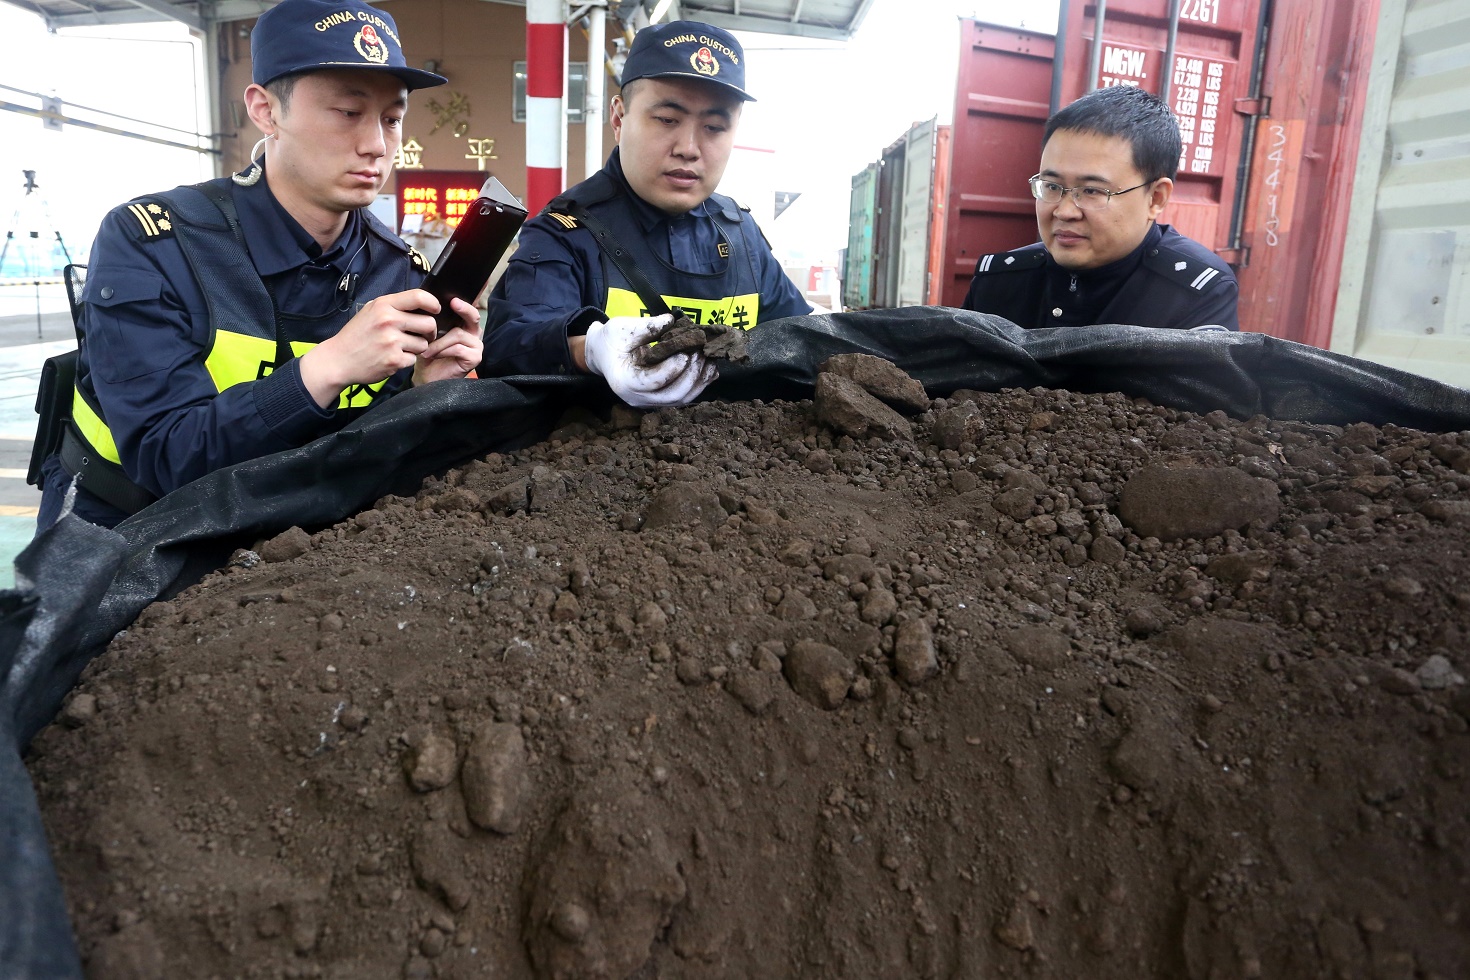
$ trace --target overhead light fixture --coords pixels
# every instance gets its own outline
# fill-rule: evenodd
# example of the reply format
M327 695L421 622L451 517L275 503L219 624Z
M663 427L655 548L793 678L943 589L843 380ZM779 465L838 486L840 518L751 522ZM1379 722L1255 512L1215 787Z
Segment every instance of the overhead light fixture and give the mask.
M658 0L650 16L650 25L657 24L662 18L672 4L674 0Z

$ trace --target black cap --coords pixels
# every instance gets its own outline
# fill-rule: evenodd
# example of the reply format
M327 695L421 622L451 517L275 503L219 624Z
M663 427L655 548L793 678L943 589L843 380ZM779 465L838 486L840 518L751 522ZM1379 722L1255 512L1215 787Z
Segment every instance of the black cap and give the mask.
M252 80L261 86L289 73L334 68L351 68L389 71L399 76L410 90L445 84L447 79L435 73L408 67L392 16L357 0L284 0L260 16L251 34Z
M692 21L677 21L642 29L636 34L622 71L621 84L625 86L635 79L677 77L713 82L730 89L746 102L756 100L744 91L745 79L744 53L739 42L728 32L704 23Z

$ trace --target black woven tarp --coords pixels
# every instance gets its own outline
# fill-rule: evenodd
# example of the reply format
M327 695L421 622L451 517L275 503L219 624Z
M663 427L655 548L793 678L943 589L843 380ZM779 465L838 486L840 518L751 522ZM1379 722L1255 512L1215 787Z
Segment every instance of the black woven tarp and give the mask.
M150 602L176 593L222 563L234 548L295 525L315 529L342 520L388 493L412 493L426 476L490 452L517 448L545 438L568 406L604 407L610 399L599 378L531 377L442 383L400 394L344 430L308 446L218 471L164 498L109 533L69 516L16 559L16 590L0 594L0 907L0 976L22 978L81 976L75 948L21 752L36 732L53 717L84 666ZM1122 326L1026 331L998 318L942 308L907 309L793 318L761 325L749 335L749 362L726 366L705 399L810 398L818 365L835 353L863 352L889 359L923 382L934 397L960 389L1061 388L1084 392L1118 391L1184 410L1339 424L1363 421L1438 431L1470 430L1470 392L1413 375L1258 334L1194 333Z

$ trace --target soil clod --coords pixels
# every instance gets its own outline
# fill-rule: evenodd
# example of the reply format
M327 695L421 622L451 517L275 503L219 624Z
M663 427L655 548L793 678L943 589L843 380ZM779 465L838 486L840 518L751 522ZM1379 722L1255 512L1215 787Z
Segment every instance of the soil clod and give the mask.
M686 316L678 315L646 343L636 348L635 361L641 367L651 367L679 354L702 353L706 358L739 362L747 359L745 329L717 322L696 324Z

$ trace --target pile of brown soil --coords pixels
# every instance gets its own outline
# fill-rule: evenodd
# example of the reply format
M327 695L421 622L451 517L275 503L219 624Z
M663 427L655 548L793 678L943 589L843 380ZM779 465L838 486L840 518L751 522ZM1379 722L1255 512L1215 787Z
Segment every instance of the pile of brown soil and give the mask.
M1117 396L1044 390L956 394L907 419L866 396L875 386L825 375L818 402L711 404L567 425L541 446L474 462L325 531L289 531L143 616L93 666L29 759L89 972L96 977L1272 977L1464 977L1470 969L1470 802L1466 634L1470 629L1470 435L1192 415Z

